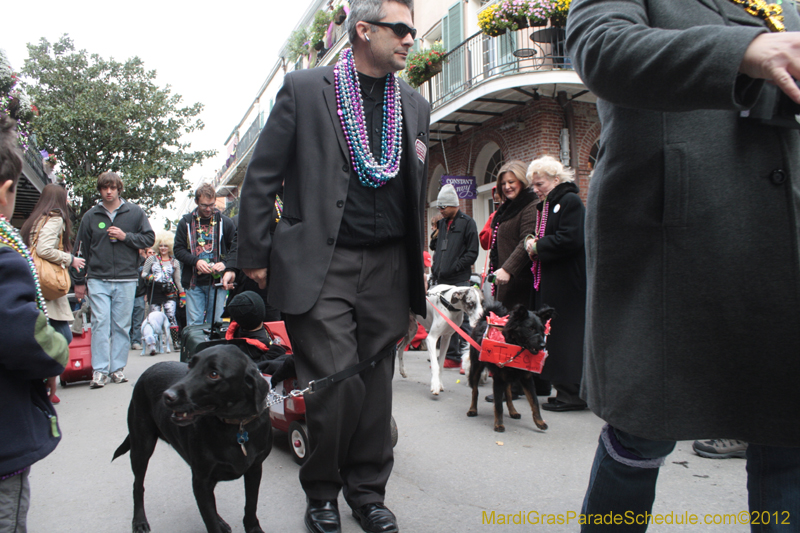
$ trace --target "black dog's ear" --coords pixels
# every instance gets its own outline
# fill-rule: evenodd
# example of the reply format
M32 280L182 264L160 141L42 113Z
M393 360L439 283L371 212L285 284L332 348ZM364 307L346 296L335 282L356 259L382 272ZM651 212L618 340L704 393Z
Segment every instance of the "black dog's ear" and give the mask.
M511 311L509 315L509 320L513 319L516 320L524 320L528 318L528 311L526 307L522 304L517 304Z
M248 366L245 376L245 382L249 389L251 394L251 400L255 408L255 412L260 414L265 408L265 401L269 391L269 385L266 379L265 380L254 363Z
M554 308L548 306L544 306L535 312L539 317L543 323L555 317L556 313Z

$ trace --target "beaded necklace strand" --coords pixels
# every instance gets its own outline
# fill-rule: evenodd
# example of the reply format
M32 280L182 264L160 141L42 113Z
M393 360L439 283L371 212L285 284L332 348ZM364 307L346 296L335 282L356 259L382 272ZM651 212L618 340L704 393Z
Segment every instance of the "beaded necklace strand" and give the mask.
M37 307L47 316L46 304L40 286L39 276L32 258L28 249L19 233L7 220L4 216L0 214L0 243L7 245L19 253L27 262L35 283Z
M402 152L402 106L399 81L393 73L387 74L384 98L381 140L381 155L380 162L376 161L369 146L369 140L366 129L360 85L352 50L348 49L342 53L334 69L335 88L337 103L337 110L349 149L352 164L362 185L375 188L381 187L398 174Z
M767 27L773 32L785 32L784 20L782 7L776 3L768 3L764 0L731 0L733 3L742 5L747 13L765 20Z
M543 238L549 211L549 201L545 201L545 203L541 213L537 213L537 227L536 231L537 239ZM541 262L537 254L532 263L531 269L534 279L534 289L538 291L541 278Z

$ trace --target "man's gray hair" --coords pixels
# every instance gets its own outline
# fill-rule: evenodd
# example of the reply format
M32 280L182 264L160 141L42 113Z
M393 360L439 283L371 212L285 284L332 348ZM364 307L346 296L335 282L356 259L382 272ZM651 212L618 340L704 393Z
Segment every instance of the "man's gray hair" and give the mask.
M350 5L350 12L346 20L346 25L348 33L348 37L351 44L355 43L358 37L357 33L356 24L360 21L378 21L386 16L383 7L384 2L393 1L407 6L413 15L413 0L351 0Z

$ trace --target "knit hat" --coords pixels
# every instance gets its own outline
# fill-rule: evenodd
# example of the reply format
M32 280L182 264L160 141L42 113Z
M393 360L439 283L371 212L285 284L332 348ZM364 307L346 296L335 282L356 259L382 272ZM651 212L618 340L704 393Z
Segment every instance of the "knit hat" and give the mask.
M459 206L459 200L455 188L452 184L445 184L439 192L437 199L437 207L441 208L442 207L455 206Z
M245 330L251 331L256 329L263 324L265 316L265 307L264 302L260 295L252 291L244 291L233 298L227 306L227 310L230 318L241 326Z

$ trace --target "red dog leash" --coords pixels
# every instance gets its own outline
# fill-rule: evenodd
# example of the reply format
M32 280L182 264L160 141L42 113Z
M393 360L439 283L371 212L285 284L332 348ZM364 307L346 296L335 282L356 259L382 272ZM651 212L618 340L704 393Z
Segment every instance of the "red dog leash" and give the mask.
M457 333L471 345L475 348L480 352L482 347L449 318L435 305L426 298L426 299L431 305L454 330Z

